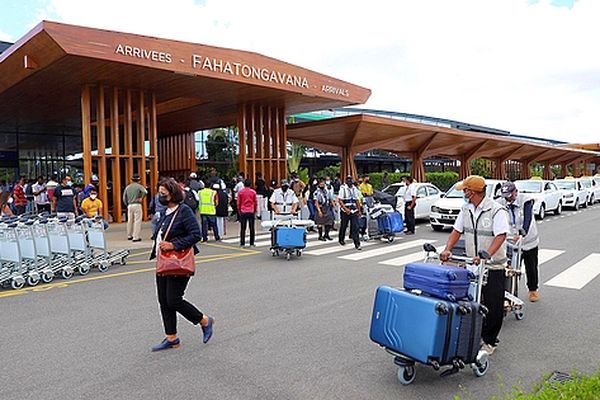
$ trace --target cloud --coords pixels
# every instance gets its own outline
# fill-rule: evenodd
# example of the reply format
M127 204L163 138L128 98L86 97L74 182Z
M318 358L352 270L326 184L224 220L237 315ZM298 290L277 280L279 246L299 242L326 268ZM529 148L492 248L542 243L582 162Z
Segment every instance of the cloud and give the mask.
M583 142L597 141L600 121L596 116L600 105L600 91L597 87L600 68L600 52L595 51L595 38L600 37L600 24L596 23L595 16L600 15L600 2L593 0L579 0L570 7L555 7L550 0L533 2L526 0L406 0L367 2L355 0L286 2L280 1L207 0L201 4L190 0L131 0L107 0L93 3L76 0L51 0L48 6L40 10L40 16L64 22L254 51L371 88L373 93L366 107L449 118L542 137Z

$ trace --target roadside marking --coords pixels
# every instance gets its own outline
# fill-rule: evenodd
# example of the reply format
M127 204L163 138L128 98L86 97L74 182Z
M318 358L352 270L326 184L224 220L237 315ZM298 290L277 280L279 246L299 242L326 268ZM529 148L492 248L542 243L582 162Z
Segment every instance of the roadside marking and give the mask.
M393 245L382 247L368 251L357 253L347 255L338 257L338 258L346 260L357 261L398 251L404 250L410 248L421 246L426 243L433 243L438 240L431 240L417 239L409 242Z
M232 250L237 251L241 253L255 254L259 254L260 252L258 251L245 248L241 248L236 246L231 246L214 243L202 243L201 246L205 246L218 248Z
M419 252L416 252L406 255L379 262L378 264L388 265L395 266L403 266L409 263L421 261L425 260L425 254L424 250ZM439 253L444 250L445 246L437 246L437 252Z
M312 251L306 251L302 254L315 255L323 255L330 254L347 250L354 250L353 242L347 242L345 246L340 245L337 241L329 242L336 246L329 247ZM361 247L366 247L374 245L377 242L369 241L370 242L361 243Z
M572 289L581 289L597 276L600 275L600 254L596 253L592 253L567 269L543 284L549 286L560 287Z
M232 244L239 243L240 239L239 237L234 237L236 238L223 239L222 242L225 243ZM270 233L261 233L259 234L255 234L255 240L260 239L265 239L270 237ZM249 234L246 236L249 237Z
M65 280L33 287L27 287L22 289L3 292L0 292L0 299L30 293L42 292L57 288L65 288L73 284L90 282L95 281L120 277L155 271L155 267L142 268L128 271L91 276L79 279ZM223 255L203 256L208 258L195 257L202 263L206 263L215 261L219 261L248 256L252 254L261 253L252 251L252 253L236 253ZM147 263L152 261L148 260L143 262Z
M538 254L538 265L540 265L554 258L559 256L565 252L565 251L561 250L545 249L539 249Z

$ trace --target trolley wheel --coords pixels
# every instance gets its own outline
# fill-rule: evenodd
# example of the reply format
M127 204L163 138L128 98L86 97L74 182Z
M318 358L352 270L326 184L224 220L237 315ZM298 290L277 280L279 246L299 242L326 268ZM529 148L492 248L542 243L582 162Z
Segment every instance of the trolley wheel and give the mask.
M107 271L108 271L110 265L107 261L103 261L98 264L98 270L103 273Z
M28 276L26 280L28 286L37 286L40 282L40 277L30 276Z
M515 316L516 320L523 320L525 316L523 311L521 310L519 310L515 312Z
M83 276L87 275L90 272L91 268L88 263L82 263L82 264L78 266L78 273Z
M13 279L10 284L11 288L15 290L18 290L23 288L25 284L25 281L23 280L18 279L18 280Z
M120 265L122 265L122 266L127 264L127 257L122 257L120 260Z
M286 259L288 262L291 258L291 253L287 252L289 253L286 253Z
M62 278L67 280L72 278L74 274L73 271L65 269L64 268L61 272L61 274Z
M408 385L412 383L414 380L416 376L416 372L415 367L411 365L412 366L401 366L399 367L397 376L400 383L404 385Z
M395 237L393 236L389 236L387 239L389 243L393 243L395 239Z
M49 283L53 281L54 277L54 275L49 273L42 273L41 278L41 280L45 283Z
M302 253L302 250L296 250L296 255L297 257L301 257Z
M484 376L487 372L489 368L489 359L486 359L484 362L479 365L475 364L471 364L473 365L473 371L475 375L475 376L480 377Z

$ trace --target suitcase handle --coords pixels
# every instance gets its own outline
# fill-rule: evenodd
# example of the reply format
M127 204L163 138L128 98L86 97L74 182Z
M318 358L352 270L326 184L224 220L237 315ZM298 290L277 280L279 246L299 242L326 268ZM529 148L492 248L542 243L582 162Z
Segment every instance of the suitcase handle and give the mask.
M446 272L448 280L453 281L458 279L458 277L455 272L451 271L448 271Z

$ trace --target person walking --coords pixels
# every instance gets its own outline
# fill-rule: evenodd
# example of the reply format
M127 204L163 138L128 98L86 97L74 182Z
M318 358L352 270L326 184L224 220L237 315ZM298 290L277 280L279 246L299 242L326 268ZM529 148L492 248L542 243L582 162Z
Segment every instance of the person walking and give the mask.
M167 208L154 235L155 239L151 254L150 259L156 258L159 252L187 250L193 248L194 254L198 253L197 243L201 237L200 230L193 213L189 207L183 205L183 192L176 181L171 178L161 180L159 187L159 202ZM199 310L196 306L187 301L183 297L191 276L173 276L156 274L156 283L158 300L166 337L158 344L151 348L153 352L179 347L181 342L177 335L177 312L193 324L201 326L203 333L203 342L207 343L212 337L215 319Z
M216 219L218 230L221 237L226 236L226 221L229 214L229 198L226 190L217 182L212 184L213 191L214 189L217 194Z
M251 187L251 181L247 178L244 182L244 187L238 194L238 200L237 202L238 212L240 216L240 247L245 247L245 240L246 226L249 225L250 236L249 241L249 246L255 246L255 218L258 208L257 192Z
M510 230L508 213L505 207L485 195L486 184L484 178L473 174L455 186L457 190L462 190L466 203L462 206L446 244L445 249L440 254L441 261L447 261L451 255L451 251L462 234L465 240L466 255L475 259L477 265L480 261L478 255L480 250L485 250L492 258L485 263L488 270L487 283L482 289L483 304L487 307L489 311L484 319L482 331L482 349L491 355L495 352L498 341L498 336L502 326L504 315L505 269L507 260L506 251L506 238Z
M538 284L539 280L538 275L538 255L539 237L537 227L533 213L534 199L518 192L516 185L512 182L504 182L501 187L501 197L497 201L508 209L509 218L509 222L511 226L511 234L515 241L519 239L520 231L524 230L524 236L521 238L522 242L522 251L521 258L524 262L529 292L529 301L536 303L539 299ZM520 265L512 267L520 271Z
M36 204L36 208L38 213L44 212L51 213L51 208L50 201L48 197L47 188L43 176L39 176L36 183L33 185L32 189L34 196L34 200Z
M62 179L60 184L54 189L53 194L54 209L56 210L58 216L65 216L73 220L78 214L77 200L75 190L74 192L71 176L65 175Z
M330 236L329 233L334 222L332 210L334 203L334 199L332 193L326 187L324 179L320 179L314 194L313 199L316 209L315 222L317 225L318 235L319 235L318 239L322 241L333 240Z
M406 180L407 187L404 196L403 196L405 208L404 212L405 216L406 224L406 231L405 233L410 235L415 233L415 216L414 209L416 205L416 186L412 177L408 177Z
M352 239L357 250L362 250L360 243L359 232L359 219L361 212L360 192L355 186L352 176L348 175L346 179L346 183L341 186L339 191L338 200L341 210L341 221L338 238L340 245L345 245L344 237L349 223L350 225L350 236Z
M188 184L187 186L192 190L197 193L204 188L204 183L198 180L197 174L193 171L189 176Z
M123 193L123 202L127 208L127 239L136 242L141 242L141 226L143 215L142 203L147 194L147 190L139 183L141 178L138 174L134 174L132 178L132 182L126 187Z
M12 196L14 200L14 206L16 210L16 215L20 215L25 213L27 205L27 200L25 192L25 179L22 175L18 180L13 190L13 194Z
M160 195L158 191L159 187L158 185L156 194L153 198L150 203L149 210L152 215L151 225L153 234L157 231L157 228L161 219L165 212L167 207L161 204L159 200L160 199ZM155 240L154 236L152 236L152 240Z
M202 242L208 242L208 231L209 227L212 229L215 240L220 241L220 237L216 219L216 209L218 201L218 197L216 191L207 186L199 192L199 210L201 218L202 228Z

